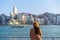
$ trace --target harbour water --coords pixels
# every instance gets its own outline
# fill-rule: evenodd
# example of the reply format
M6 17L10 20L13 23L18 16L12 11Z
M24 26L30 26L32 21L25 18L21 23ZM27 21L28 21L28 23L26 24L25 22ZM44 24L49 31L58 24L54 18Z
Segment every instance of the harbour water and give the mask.
M31 25L28 26L26 26L22 28L11 28L10 26L6 26L0 27L0 40L30 40L30 29L34 27ZM58 25L40 25L40 29L42 30L42 36L43 38L41 39L46 40L52 40L52 37L54 37L54 40L60 40L60 26Z

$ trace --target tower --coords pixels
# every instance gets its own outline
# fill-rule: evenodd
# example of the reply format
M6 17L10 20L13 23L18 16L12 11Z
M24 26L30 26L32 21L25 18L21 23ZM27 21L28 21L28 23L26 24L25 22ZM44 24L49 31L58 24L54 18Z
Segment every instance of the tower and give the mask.
M17 13L17 9L15 5L13 8L13 14L16 15Z
M15 19L17 14L17 9L15 5L13 8L13 10L10 15L11 15L11 18L14 19Z
M10 14L10 18L13 19L14 19L14 15L12 11Z

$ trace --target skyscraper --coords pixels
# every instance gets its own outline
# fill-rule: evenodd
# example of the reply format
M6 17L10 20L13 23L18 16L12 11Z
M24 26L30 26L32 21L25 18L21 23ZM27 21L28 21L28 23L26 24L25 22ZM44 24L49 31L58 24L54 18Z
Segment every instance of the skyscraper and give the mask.
M16 14L17 14L17 9L15 5L13 8L13 13Z
M10 15L13 20L15 18L17 14L17 9L15 5L13 8L13 10Z

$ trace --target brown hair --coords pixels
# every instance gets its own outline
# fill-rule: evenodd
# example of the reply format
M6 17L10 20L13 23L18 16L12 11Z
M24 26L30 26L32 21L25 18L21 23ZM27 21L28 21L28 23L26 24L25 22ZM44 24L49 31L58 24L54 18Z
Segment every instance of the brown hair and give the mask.
M41 35L41 33L39 27L36 26L40 24L38 22L34 22L33 24L35 31L35 33Z

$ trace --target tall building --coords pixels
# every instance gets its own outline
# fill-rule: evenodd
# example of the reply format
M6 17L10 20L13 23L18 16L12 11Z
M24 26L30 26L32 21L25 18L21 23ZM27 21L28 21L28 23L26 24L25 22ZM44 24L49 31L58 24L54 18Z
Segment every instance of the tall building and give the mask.
M17 14L17 9L15 5L13 8L13 14Z
M16 16L18 12L17 13L17 9L15 5L13 8L13 10L10 14L10 17L13 19L15 19Z
M6 25L7 21L6 23L6 16L3 14L1 14L0 17L0 24L2 25Z
M14 19L14 16L12 11L10 14L10 18L13 19Z
M58 15L57 18L57 24L60 25L60 15Z

